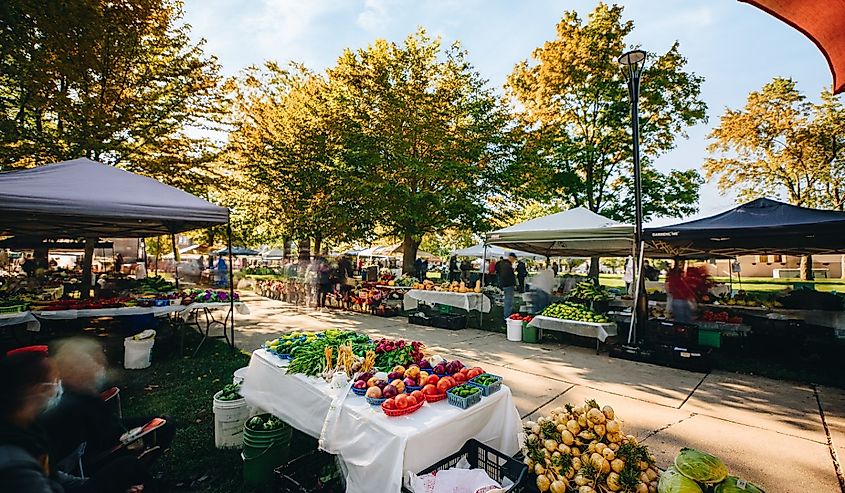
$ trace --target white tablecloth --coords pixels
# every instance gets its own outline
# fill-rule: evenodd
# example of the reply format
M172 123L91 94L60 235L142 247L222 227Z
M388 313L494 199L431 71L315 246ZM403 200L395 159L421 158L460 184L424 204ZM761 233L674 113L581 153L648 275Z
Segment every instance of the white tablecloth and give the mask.
M164 316L170 313L182 312L187 307L180 305L172 305L160 307L125 307L93 309L65 310L48 311L44 310L32 312L37 318L55 320L65 320L81 318L108 317L115 317L153 314L155 316Z
M0 327L21 324L26 324L26 330L31 331L40 331L40 322L28 311L23 312L0 314Z
M468 312L474 310L486 313L490 312L491 306L490 299L482 293L458 293L442 291L418 290L414 289L407 292L404 297L403 304L405 310L415 310L420 302L424 302L428 304L438 304L451 306L464 309Z
M227 309L231 306L229 302L211 302L209 303L193 303L182 307L181 314L182 318L186 320L191 316L192 312L205 308L210 310ZM238 314L245 315L250 313L248 306L243 302L235 302L234 305L235 310Z
M559 331L586 337L596 338L604 343L607 337L617 335L617 327L615 323L596 323L567 320L543 316L536 316L528 325L542 329Z
M509 388L505 387L465 411L450 405L445 401L425 405L413 414L401 417L388 417L378 407L367 404L366 400L343 389L339 391L345 398L338 404L336 420L326 420L336 392L321 379L296 375L286 375L282 360L263 350L258 350L253 353L241 392L250 404L278 416L294 427L314 437L322 437L321 448L339 456L344 467L348 493L399 492L404 471L418 472L460 449L466 440L474 438L511 456L519 449L518 435L521 431L521 422Z

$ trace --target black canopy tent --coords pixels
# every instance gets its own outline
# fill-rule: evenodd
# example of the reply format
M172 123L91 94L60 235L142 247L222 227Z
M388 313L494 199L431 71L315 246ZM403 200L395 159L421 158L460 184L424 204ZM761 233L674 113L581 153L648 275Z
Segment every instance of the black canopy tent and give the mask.
M227 225L228 247L231 251L231 228L228 209L213 204L191 194L144 176L83 158L33 168L9 171L0 173L0 236L18 236L48 239L88 239L91 248L99 237L146 237L176 233L223 224ZM85 279L90 279L90 253L86 248ZM231 268L229 274L230 295L234 294ZM231 326L230 344L234 344L234 319Z
M716 215L683 223L657 228L649 228L644 233L648 256L689 258L728 257L751 254L809 255L845 253L845 212L804 208L765 198L761 198Z

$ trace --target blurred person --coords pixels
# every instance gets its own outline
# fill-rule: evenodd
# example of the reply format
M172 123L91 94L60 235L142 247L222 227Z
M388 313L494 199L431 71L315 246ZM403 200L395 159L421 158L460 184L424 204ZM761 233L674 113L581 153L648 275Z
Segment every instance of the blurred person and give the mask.
M456 255L452 255L449 260L449 275L448 279L451 283L451 281L457 281L460 276L460 271L459 266Z
M323 256L318 257L317 264L316 277L318 286L317 301L317 307L323 310L326 306L326 302L327 296L331 289L331 269L329 264Z
M535 314L540 314L548 307L551 301L551 294L554 287L555 277L552 269L548 268L539 271L531 280L532 296L532 305Z
M557 262L553 262L551 267L554 277L557 277L559 272L559 266Z
M516 264L516 275L517 279L518 289L520 293L525 293L525 280L528 273L525 262L521 259L519 259Z
M461 281L465 283L469 282L469 274L472 269L472 265L468 258L464 258L460 264L461 276Z
M32 277L37 267L37 266L31 255L27 255L27 256L21 265L21 270L25 273L27 277Z
M0 388L0 491L21 493L138 493L142 491L146 475L142 463L133 457L124 457L114 461L89 478L76 477L57 470L51 461L48 436L38 422L39 415L45 410L54 407L63 395L63 386L54 362L47 356L46 347L34 347L10 352L0 360L0 381L5 382Z
M108 382L106 358L99 343L91 338L76 337L62 341L56 345L53 358L62 382L64 391L56 405L44 413L40 421L46 430L51 441L51 456L60 460L72 455L82 442L86 444L83 458L86 472L95 469L95 461L105 456L121 443L121 437L128 431L147 424L157 416L119 418L99 394L105 389ZM143 438L143 443L133 449L137 454L157 446L156 457L169 448L175 435L176 428L172 419L164 415L165 424Z
M681 269L677 263L667 275L666 284L666 288L672 319L679 322L691 322L694 318L694 312L697 307L695 292L693 288L688 281L682 269Z
M517 259L515 253L510 253L507 258L497 263L497 275L500 287L504 293L504 318L507 319L513 312L514 291L516 284L516 278L513 266Z
M626 294L632 294L632 289L631 289L634 278L634 264L632 256L628 256L626 259L622 278L625 283L626 289Z
M124 261L123 257L121 253L118 253L115 258L114 265L114 270L117 274L121 272Z
M141 280L146 279L147 275L147 271L145 263L142 260L136 263L134 271L136 280Z

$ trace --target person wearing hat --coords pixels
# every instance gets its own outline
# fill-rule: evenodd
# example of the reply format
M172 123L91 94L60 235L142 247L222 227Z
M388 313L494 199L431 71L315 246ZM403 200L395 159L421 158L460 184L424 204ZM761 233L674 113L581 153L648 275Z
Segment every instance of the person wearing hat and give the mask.
M516 284L516 278L513 266L517 259L516 255L511 252L505 260L497 263L497 275L500 286L504 293L504 318L506 319L513 313L513 307L514 291Z

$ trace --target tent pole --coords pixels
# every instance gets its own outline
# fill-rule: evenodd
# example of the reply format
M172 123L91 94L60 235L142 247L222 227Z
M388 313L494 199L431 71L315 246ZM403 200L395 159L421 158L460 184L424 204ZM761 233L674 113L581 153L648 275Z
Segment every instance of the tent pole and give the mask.
M485 264L487 260L487 244L485 239L482 260L480 268L481 272L481 282L482 290L480 303L481 303L479 314L479 329L481 330L483 326L483 302L485 295L483 292L483 288L486 284L486 275L488 271L489 273L489 268L485 270ZM491 305L491 312L492 310L492 303Z
M85 241L83 261L83 276L80 297L83 299L90 299L90 292L93 286L92 279L92 266L95 249L98 238L86 238Z
M229 262L228 277L229 275L229 289L230 311L231 320L230 333L230 342L231 348L234 352L235 347L234 340L235 333L234 330L234 298L233 275L233 266L232 243L231 241L232 233L231 223L229 219L227 222L227 242Z
M179 290L180 286L178 272L178 261L176 245L175 234L171 234L171 244L173 253L174 263L174 271L175 285L177 290Z

